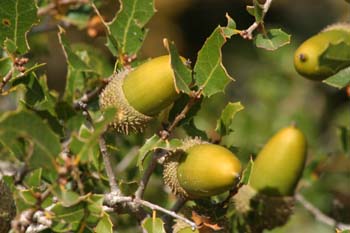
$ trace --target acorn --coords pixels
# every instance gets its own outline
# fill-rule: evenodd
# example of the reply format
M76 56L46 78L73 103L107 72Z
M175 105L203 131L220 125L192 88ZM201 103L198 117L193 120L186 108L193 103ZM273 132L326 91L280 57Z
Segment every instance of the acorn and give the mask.
M260 152L254 162L249 178L248 185L244 185L233 198L237 212L243 216L248 224L245 232L261 232L265 229L272 229L278 226L284 225L292 213L295 201L293 195L297 184L302 174L305 165L307 148L306 138L302 132L294 126L290 126L281 130L270 139Z
M170 64L170 57L167 55L155 58L142 64L134 69L128 69L117 73L113 75L110 81L99 96L99 104L102 111L108 108L115 107L117 110L114 120L111 124L111 126L120 132L127 134L131 131L138 132L143 130L148 122L152 120L154 116L173 103L180 95L176 90L175 85L174 74Z
M270 139L260 152L255 160L249 180L249 185L255 189L260 193L263 193L272 196L289 196L293 195L297 184L302 174L305 165L307 150L307 144L305 136L299 129L294 126L290 126L281 130Z
M299 46L294 55L294 66L298 73L307 78L311 80L320 81L325 79L345 68L350 65L350 59L330 59L326 61L322 61L322 56L327 49L328 49L330 45L336 45L344 43L350 47L350 24L341 23L329 26L316 35L308 39ZM350 57L350 50L345 49L340 52L347 54L345 57Z
M237 183L240 177L241 169L241 164L238 158L229 150L221 146L195 140L188 140L182 148L169 155L164 164L164 169L163 176L166 184L172 189L173 193L183 198L195 199L208 197L220 194L233 188Z

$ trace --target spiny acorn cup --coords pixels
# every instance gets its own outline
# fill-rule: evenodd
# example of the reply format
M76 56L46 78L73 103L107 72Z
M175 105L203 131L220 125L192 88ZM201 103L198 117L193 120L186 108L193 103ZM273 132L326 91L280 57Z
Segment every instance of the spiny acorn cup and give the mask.
M344 24L336 24L329 26L319 33L302 43L296 51L294 55L294 66L298 73L311 80L321 81L334 74L340 70L350 65L350 24L342 23ZM331 46L338 46L340 51L333 51L337 53L341 52L342 59L334 57L323 57L324 54Z
M176 91L175 86L174 74L170 64L170 57L167 55L158 57L144 63L132 70L125 70L114 75L111 80L99 96L99 102L101 110L113 107L117 109L114 121L110 124L118 131L127 134L131 131L137 132L142 131L148 122L156 115L176 100L180 94Z
M236 185L241 173L241 164L238 158L229 150L221 146L198 141L199 140L190 140L185 143L182 149L176 151L168 157L164 164L164 170L163 175L165 182L172 190L175 194L184 198L194 199L208 197L222 193L231 189Z
M250 229L246 232L262 232L263 229L272 229L277 226L285 224L292 212L294 204L294 199L293 195L297 184L302 174L306 159L307 146L306 139L303 133L294 126L289 126L281 130L270 139L260 152L254 162L250 175L248 185L243 186L233 198L236 210L245 216L246 222L255 224L248 224Z

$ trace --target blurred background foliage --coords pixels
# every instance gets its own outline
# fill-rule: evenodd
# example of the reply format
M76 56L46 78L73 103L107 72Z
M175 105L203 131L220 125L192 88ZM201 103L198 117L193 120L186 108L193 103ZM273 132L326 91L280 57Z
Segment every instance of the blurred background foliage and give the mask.
M350 223L350 156L346 156L340 141L340 127L350 127L350 102L345 90L339 90L318 82L307 81L295 72L293 65L293 53L301 42L330 24L350 19L350 5L343 0L297 0L293 1L279 0L273 2L265 20L267 27L272 26L279 27L293 36L291 43L273 52L256 48L251 41L244 40L238 36L232 38L223 48L223 62L229 73L236 80L227 87L225 94L218 94L211 98L203 101L202 106L194 121L195 125L206 132L211 138L215 137L214 129L222 110L228 101L240 101L244 107L234 120L234 132L223 140L232 141L242 161L246 161L257 153L271 135L281 128L295 122L307 136L309 144L309 162L299 189L308 200L317 206L325 213L342 222ZM245 29L255 20L246 12L245 7L251 1L209 0L155 0L157 12L147 26L149 31L140 54L142 58L154 57L167 53L162 41L164 37L174 41L181 55L195 62L197 53L206 39L218 24L226 25L226 12L236 21L238 29ZM40 71L47 74L49 87L63 93L67 68L61 46L58 41L57 30L51 19L45 17L29 34L29 44L31 48L29 55L31 61L47 63ZM96 64L107 75L112 72L114 64L113 57L105 46L106 39L98 28L93 25L93 12L87 5L76 9L70 9L65 23L71 22L79 26L67 27L67 37L76 51L81 49L82 53L94 53L95 60L89 61ZM131 182L137 178L138 171L135 165L138 146L143 144L145 138L150 137L155 130L148 130L144 134L117 138L118 150L115 151L115 163L122 172L118 175L126 182ZM287 225L272 232L301 232L317 232L321 233L334 232L333 228L317 222L307 211L297 205L296 212ZM163 206L170 207L175 198L168 196L169 190L164 190L159 169L153 177L147 190L145 199L152 201ZM109 22L119 7L117 1L97 0L102 16ZM0 98L0 111L15 109L16 97ZM136 154L127 158L135 159L126 173L123 167L123 158L127 152ZM130 226L130 217L118 218L118 225ZM179 137L184 133L178 130ZM44 0L38 4L45 4ZM85 27L86 23L91 26Z

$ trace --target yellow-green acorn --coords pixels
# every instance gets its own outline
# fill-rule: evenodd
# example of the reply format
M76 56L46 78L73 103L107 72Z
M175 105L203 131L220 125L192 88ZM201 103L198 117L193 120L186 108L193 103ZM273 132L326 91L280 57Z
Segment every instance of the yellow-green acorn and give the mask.
M241 171L241 164L238 158L229 150L221 146L202 142L193 144L174 154L169 156L169 160L164 163L164 179L166 184L169 185L172 190L175 194L185 198L191 198L191 199L207 197L219 194L232 189L239 179Z
M132 70L125 70L114 75L111 80L102 92L99 99L100 107L102 111L108 108L113 107L117 109L117 112L114 120L111 125L119 131L127 134L130 131L142 131L146 124L157 114L172 103L179 97L179 93L176 91L175 86L174 74L170 64L170 57L168 55L158 57L144 63Z
M271 196L288 196L293 195L296 186L302 174L304 166L306 160L307 146L306 138L302 132L294 126L290 126L281 130L270 139L260 152L255 160L249 180L249 185L260 193L261 193Z
M344 43L350 46L350 24L338 24L332 25L326 28L322 31L316 35L303 42L300 46L296 51L294 55L294 65L298 73L307 78L311 80L316 80L320 81L336 73L340 70L350 65L350 59L332 59L326 62L321 62L321 56L327 49L331 45L339 45L340 43ZM341 53L347 53L346 57L350 57L350 51L345 49Z

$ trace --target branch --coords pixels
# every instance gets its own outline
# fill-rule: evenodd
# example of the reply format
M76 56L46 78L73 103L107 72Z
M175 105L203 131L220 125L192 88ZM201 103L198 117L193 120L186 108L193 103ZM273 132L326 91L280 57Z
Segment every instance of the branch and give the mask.
M142 198L146 187L152 174L155 169L158 162L158 159L165 155L165 153L159 153L155 152L153 155L152 159L145 172L144 173L139 185L139 186L135 193L135 197L138 198Z
M129 196L117 196L112 193L110 193L105 196L105 202L109 207L113 207L119 204L125 203L128 204L129 208L134 208L140 205L146 207L150 208L152 210L156 210L166 214L174 218L180 219L181 220L188 224L193 228L191 229L197 229L197 227L195 223L182 216L178 215L175 211L168 210L162 207L147 201L137 198L133 198Z
M112 193L114 193L117 195L121 195L121 192L116 182L116 178L114 174L112 166L110 160L110 154L108 153L105 140L102 133L99 139L99 145L100 149L103 159L106 171L109 181L109 183Z
M99 145L100 151L102 155L109 183L111 190L111 192L116 194L117 195L121 195L121 192L116 181L116 180L110 160L110 154L109 154L107 149L105 140L102 133L99 138ZM84 98L84 96L83 96L81 101L79 100L78 99L77 105L83 112L83 114L86 118L90 125L90 128L94 129L94 126L93 121L87 109L87 104L83 102ZM85 98L85 99L89 99L87 98Z
M87 103L91 101L94 98L99 95L99 94L106 85L107 83L107 81L104 81L102 85L89 92L85 93L80 99L74 101L73 106L76 109L82 109L82 105Z
M305 199L301 194L296 194L295 197L298 202L315 217L318 221L330 226L338 228L342 230L350 229L350 224L347 224L338 222L334 219L328 216L323 213L316 207Z
M180 121L184 119L192 107L196 102L200 100L202 90L200 90L191 94L190 99L181 112L177 115L172 123L166 130L162 130L159 134L160 134L161 139L166 140L170 135L174 129L179 123Z
M272 1L273 0L266 0L263 6L263 10L260 22L255 21L254 23L245 30L242 30L240 33L240 35L245 39L249 39L250 41L253 37L253 33L259 26L263 24L263 19L264 21L265 16L269 9L271 5Z
M3 93L3 89L8 82L9 82L12 77L12 75L15 69L15 66L13 66L6 75L5 75L0 84L0 94Z

